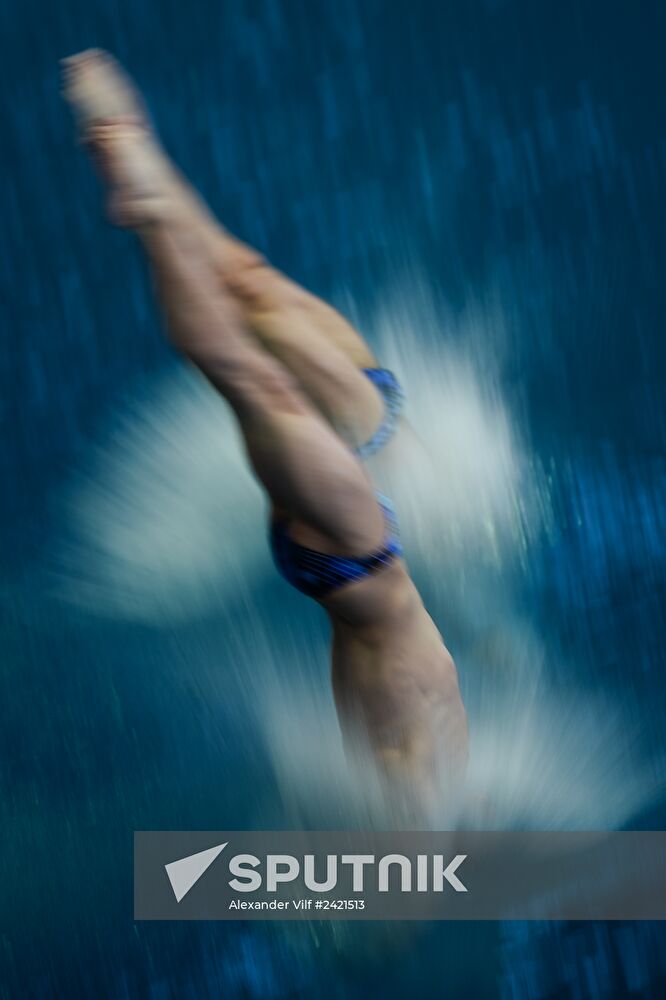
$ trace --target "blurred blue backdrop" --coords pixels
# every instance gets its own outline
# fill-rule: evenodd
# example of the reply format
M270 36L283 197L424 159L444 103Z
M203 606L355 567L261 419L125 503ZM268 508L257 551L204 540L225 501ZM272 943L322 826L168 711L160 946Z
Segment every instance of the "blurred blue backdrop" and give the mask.
M126 62L146 92L167 146L234 232L258 246L291 275L327 297L344 286L361 320L377 309L397 273L416 271L453 317L491 285L500 295L505 322L497 361L504 403L547 475L553 514L550 530L530 555L522 602L564 664L576 664L577 680L638 706L644 754L664 752L664 327L666 299L663 188L666 163L666 6L658 0L397 0L98 0L29 1L0 7L3 92L0 153L5 237L0 269L3 348L0 353L3 535L2 870L4 927L0 941L0 996L183 997L660 997L666 988L665 933L660 925L440 925L404 940L362 926L352 950L317 928L300 933L262 925L134 925L131 918L131 831L136 828L235 829L285 824L269 757L232 706L206 709L190 666L228 643L229 621L214 615L161 625L95 615L57 599L41 570L59 528L52 497L88 455L95 435L145 383L178 364L162 341L142 262L130 237L105 224L96 181L73 141L71 122L58 94L58 58L93 44L108 48ZM657 802L634 823L664 825Z

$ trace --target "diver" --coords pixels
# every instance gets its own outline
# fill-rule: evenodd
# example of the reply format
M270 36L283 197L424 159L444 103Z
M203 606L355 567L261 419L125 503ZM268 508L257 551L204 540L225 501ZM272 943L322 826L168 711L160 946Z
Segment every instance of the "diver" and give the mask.
M388 445L401 419L402 393L394 374L381 367L358 332L334 309L278 272L258 253L227 233L165 154L133 82L111 56L95 48L63 61L63 92L74 113L80 135L108 189L107 208L112 223L135 231L148 257L170 340L204 375L232 407L242 433L249 462L270 501L270 541L277 568L287 581L324 607L331 624L331 678L345 746L369 756L390 796L422 812L440 798L444 789L460 787L467 760L467 725L454 662L423 604L403 560L395 513L389 498L374 490L365 462Z

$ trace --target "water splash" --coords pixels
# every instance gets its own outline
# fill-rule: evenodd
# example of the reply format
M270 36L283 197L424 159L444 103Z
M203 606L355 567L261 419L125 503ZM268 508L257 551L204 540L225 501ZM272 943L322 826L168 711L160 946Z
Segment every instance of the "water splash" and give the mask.
M502 312L492 303L445 317L422 290L415 307L399 294L375 320L382 362L393 367L408 387L409 423L371 468L378 485L394 496L401 519L408 559L436 621L457 638L455 651L471 722L471 751L467 801L458 822L472 827L557 829L616 828L649 803L663 783L663 766L646 769L636 755L636 732L627 721L638 716L595 693L554 686L547 642L526 619L517 597L519 583L539 538L550 530L552 517L546 476L518 432L502 397L496 356L488 351L489 331L501 338ZM231 603L242 611L234 622L240 659L234 672L249 679L234 705L253 718L273 766L283 814L293 826L365 826L386 824L386 804L372 777L344 752L323 667L329 655L322 629L304 635L300 613L278 636L268 637L270 609L257 603L256 589L273 579L266 548L263 499L247 468L238 434L227 408L200 378L182 369L158 384L123 417L118 429L101 442L88 472L78 474L66 496L67 541L58 551L57 570L62 594L97 613L160 624L209 614ZM217 698L218 682L212 680L206 698ZM439 824L452 821L443 802ZM443 322L452 335L441 339Z
M77 604L97 613L154 623L187 619L218 609L231 594L242 594L256 577L269 571L269 563L262 527L265 521L265 501L247 466L235 422L223 402L197 374L182 368L157 383L114 420L112 430L97 443L91 463L73 477L58 504L65 524L64 539L56 555L55 566L60 593Z

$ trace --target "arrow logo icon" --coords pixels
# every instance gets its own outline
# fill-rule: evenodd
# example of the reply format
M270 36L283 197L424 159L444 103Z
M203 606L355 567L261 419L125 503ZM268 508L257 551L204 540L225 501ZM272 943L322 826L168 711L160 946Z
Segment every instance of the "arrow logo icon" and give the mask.
M177 902L180 902L210 866L227 845L228 841L212 848L194 854L167 864L164 866Z

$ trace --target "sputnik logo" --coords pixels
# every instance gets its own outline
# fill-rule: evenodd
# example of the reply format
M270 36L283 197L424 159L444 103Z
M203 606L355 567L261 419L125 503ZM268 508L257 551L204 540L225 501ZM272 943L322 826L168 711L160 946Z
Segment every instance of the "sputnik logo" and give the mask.
M233 855L229 862L229 873L235 877L227 883L234 892L250 893L264 888L266 892L276 893L280 884L294 881L302 877L306 890L320 893L336 888L338 877L338 865L351 866L353 892L364 892L364 869L377 867L377 888L379 892L390 892L389 870L395 866L400 869L400 888L402 892L412 891L412 861L403 854L388 854L377 859L374 855L358 854L326 855L326 878L323 883L315 877L315 854L304 855L302 859L287 854L267 854L264 859L265 878L260 857L249 854ZM445 884L457 892L468 892L467 888L455 874L468 855L457 855L445 866L444 856L440 854L429 855L421 854L416 857L416 891L425 892L430 888L435 892L443 892ZM212 864L229 843L224 843L169 863L164 866L177 902L181 901Z
M177 902L180 902L212 864L226 846L228 842L222 844L169 863L164 866Z

